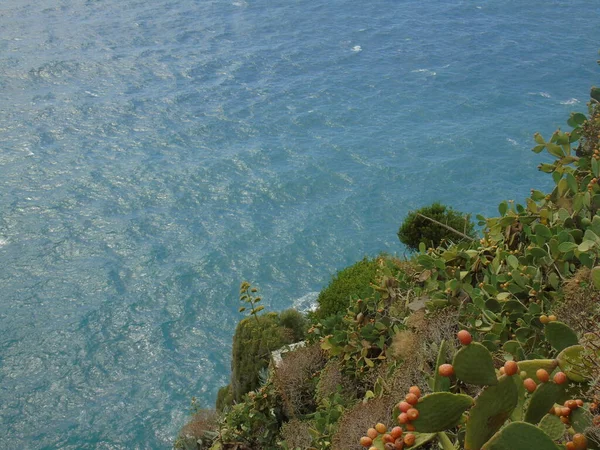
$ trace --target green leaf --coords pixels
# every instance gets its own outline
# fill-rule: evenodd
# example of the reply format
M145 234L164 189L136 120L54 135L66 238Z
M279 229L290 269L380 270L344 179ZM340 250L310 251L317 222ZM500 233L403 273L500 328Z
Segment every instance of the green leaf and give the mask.
M515 382L515 377L502 376L497 385L486 387L477 397L474 404L469 413L469 418L466 425L465 446L465 450L479 450L507 420L518 403L518 391Z
M499 204L498 209L501 216L504 216L508 210L508 203L505 201L504 201Z
M594 287L596 290L600 290L600 266L595 266L591 271L591 277Z
M565 155L562 148L558 145L550 143L547 143L546 146L547 151L552 155L558 158L562 158Z
M531 397L525 416L525 421L536 425L544 416L548 411L558 400L564 389L564 385L558 385L552 381L539 384L531 396Z
M578 248L578 245L572 242L562 242L558 247L559 251L563 253L567 253L574 250Z
M426 395L420 399L416 406L420 416L412 423L418 432L434 433L446 430L454 427L460 422L463 412L473 405L473 400L470 396L459 394L454 394L447 392L438 392Z
M567 122L569 126L570 126L574 128L578 126L583 124L587 119L585 115L581 113L577 113L573 112L574 113L571 113L570 117Z
M550 438L556 441L560 439L564 435L565 431L565 425L561 421L559 417L553 414L546 414L542 419L539 424L539 428L545 432Z
M591 158L591 167L593 175L596 177L600 176L600 169L598 161L594 158Z
M547 323L545 326L544 332L547 340L553 348L560 352L564 349L578 344L578 340L577 336L573 330L565 324L561 322L556 321Z
M495 371L492 356L488 349L479 343L474 342L461 348L455 355L453 361L453 365L456 377L466 383L481 385L494 385L498 382Z
M514 269L518 268L519 266L519 262L517 258L513 255L509 255L507 258L507 261L510 266Z
M534 135L534 138L535 142L542 145L545 144L545 141L541 135L541 134L536 132Z
M482 448L482 450L559 450L559 447L554 443L550 437L537 427L531 424L523 422L512 422L504 428L497 432Z
M578 187L577 182L575 178L571 173L567 173L565 176L566 181L570 190L575 195L578 191Z

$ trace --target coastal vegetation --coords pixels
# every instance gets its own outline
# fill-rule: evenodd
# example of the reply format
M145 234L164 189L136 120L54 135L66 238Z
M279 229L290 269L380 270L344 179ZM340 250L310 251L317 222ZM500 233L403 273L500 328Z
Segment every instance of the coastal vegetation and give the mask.
M239 324L234 337L231 385L220 392L216 413L197 411L192 421L181 430L175 448L223 450L285 449L386 450L409 448L474 449L582 449L600 446L600 105L592 95L587 115L574 112L567 121L571 131L558 130L547 139L536 133L534 152L550 155L538 168L552 178L554 185L550 193L534 189L523 202L502 201L496 218L476 217L481 234L475 239L474 225L461 214L439 204L409 216L398 235L409 236L415 254L403 259L387 255L363 260L339 273L319 297L317 311L305 318L296 313L263 313L256 289L243 282L241 289L242 312L251 311ZM304 343L274 359L272 351L300 339ZM444 235L431 233L435 221L443 224Z

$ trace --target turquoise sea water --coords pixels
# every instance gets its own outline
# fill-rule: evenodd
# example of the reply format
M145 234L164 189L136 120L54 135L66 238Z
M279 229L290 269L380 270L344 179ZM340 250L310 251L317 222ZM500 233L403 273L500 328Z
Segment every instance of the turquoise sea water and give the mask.
M493 215L501 199L523 200L531 188L549 187L549 179L535 170L542 157L529 152L535 130L547 134L564 125L570 111L584 111L590 85L600 83L597 52L600 47L599 4L591 1L505 0L473 1L223 0L2 0L0 12L0 449L166 449L184 421L192 394L208 407L229 375L231 337L237 320L237 288L243 279L257 284L269 309L281 310L321 289L336 270L378 251L404 254L395 234L406 211L438 200L468 212Z

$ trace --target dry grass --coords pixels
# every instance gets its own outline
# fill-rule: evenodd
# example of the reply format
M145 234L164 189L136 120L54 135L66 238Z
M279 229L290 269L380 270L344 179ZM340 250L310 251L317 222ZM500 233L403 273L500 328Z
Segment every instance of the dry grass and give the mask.
M202 439L205 431L216 431L218 427L217 424L217 416L215 410L201 410L192 416L191 420L187 424L183 426L179 433L180 437L194 438L192 439L198 440Z
M318 404L322 403L323 400L328 398L339 390L342 396L350 400L356 397L356 387L354 382L347 376L342 373L342 363L336 359L330 359L326 364L322 371L317 385L315 398Z
M277 368L277 375L275 378L276 387L279 393L287 400L285 403L286 414L291 417L312 412L316 409L315 397L316 383L316 377L325 364L325 356L318 343L311 346L301 348L284 354L283 359Z
M580 335L593 330L595 326L600 320L600 291L594 289L590 274L590 269L583 267L576 272L573 277L566 281L562 287L564 298L554 309L555 313L560 320L568 325Z
M300 449L304 450L311 447L312 440L310 432L310 423L301 421L293 418L292 420L283 424L281 428L281 433L283 441L287 444L288 448L293 449Z
M359 445L360 437L364 436L368 428L372 427L379 422L383 423L389 426L393 426L392 411L394 404L390 398L382 397L384 398L374 399L365 403L360 402L353 407L344 412L338 423L338 431L334 434L332 442L332 450L360 450L364 448Z

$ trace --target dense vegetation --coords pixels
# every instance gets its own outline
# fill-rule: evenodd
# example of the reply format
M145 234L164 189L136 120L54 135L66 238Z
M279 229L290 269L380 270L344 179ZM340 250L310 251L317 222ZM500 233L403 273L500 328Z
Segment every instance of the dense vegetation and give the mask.
M284 354L280 362L265 354L275 346L281 321L276 314L262 314L249 284L242 284L242 300L251 306L251 315L240 323L234 344L234 363L247 365L252 374L234 370L231 389L219 395L221 413L212 422L197 412L176 443L177 448L246 449L323 449L356 450L367 447L382 450L406 448L549 450L600 448L600 303L600 104L592 98L588 115L572 114L568 122L571 132L556 131L548 140L536 133L534 153L546 152L554 159L538 167L553 178L554 188L548 194L534 189L522 204L502 201L494 218L477 217L483 236L440 246L418 245L418 251L408 260L385 256L363 261L368 270L337 277L326 290L341 280L348 289L336 288L330 300L319 299L319 313L312 316L304 346ZM261 379L259 368L269 366Z
M475 224L469 220L469 216L455 210L439 203L433 203L433 204L415 211L411 211L403 222L397 234L401 242L413 251L417 251L422 242L428 247L436 248L444 243L459 242L465 239L472 240L475 236Z

